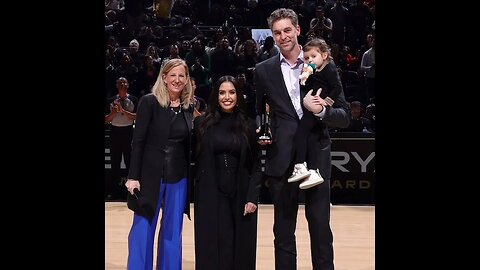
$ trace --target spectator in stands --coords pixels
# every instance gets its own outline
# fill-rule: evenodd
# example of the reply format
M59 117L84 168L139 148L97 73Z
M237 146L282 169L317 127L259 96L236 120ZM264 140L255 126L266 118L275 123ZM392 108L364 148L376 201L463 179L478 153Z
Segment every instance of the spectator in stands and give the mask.
M183 0L178 0L174 1L170 1L173 2L173 5L170 12L170 16L178 16L181 18L189 17L191 16L193 11L191 3L189 3L193 1Z
M215 34L209 42L208 45L208 47L212 48L216 48L220 43L221 41L224 37L224 33L222 28L220 27L216 30Z
M233 50L235 54L239 55L243 52L245 52L244 46L248 40L253 40L252 36L251 29L247 27L241 27L243 28L239 28L239 31L238 36L233 37L235 41ZM259 47L257 43L255 41L255 47L256 45L255 51L258 51Z
M247 6L243 11L243 15L246 24L251 26L252 29L258 29L267 28L268 26L265 19L267 16L264 15L265 11L266 12L263 8L259 6L258 0L248 0L247 2Z
M125 77L129 83L133 83L136 79L138 75L138 69L133 63L131 58L128 53L123 53L120 59L120 64L115 70L117 77Z
M180 28L181 34L182 32L180 39L183 40L191 40L201 33L197 26L193 24L190 18L189 17L185 17L182 22L182 24Z
M171 59L180 58L179 53L179 49L178 45L174 44L169 46L169 55L165 57L162 61L161 67L163 68L164 65Z
M138 32L140 31L141 27L143 24L143 19L145 4L146 0L124 0L124 6L127 19L127 26L129 30L129 32L134 35L132 36L137 36Z
M317 38L321 38L325 40L327 44L330 44L330 38L332 30L332 22L329 18L325 17L325 11L323 7L322 6L318 6L315 11L316 17L314 18L310 21L310 27L309 32L312 32L315 36Z
M105 56L109 58L113 66L119 64L116 62L118 62L115 56L115 55L119 53L117 52L119 49L119 45L115 37L113 36L109 36L106 40L106 45Z
M145 55L139 51L140 46L139 42L136 39L132 39L129 44L129 52L128 52L131 58L134 65L138 68L142 65L143 61L143 59Z
M226 38L228 41L228 36L224 35L224 31L222 27L218 28L215 34L212 38L212 40L210 40L208 48L206 48L206 50L207 54L211 57L214 51L221 50L221 48L223 45L223 40ZM233 47L229 45L228 49L233 51Z
M293 171L292 143L299 121L303 114L303 110L308 110L316 116L317 123L309 135L308 146L318 153L318 163L314 164L319 170L325 181L322 185L318 185L305 191L305 206L310 238L311 248L312 268L318 270L330 270L334 268L333 259L333 237L330 225L330 190L331 164L330 139L327 126L347 126L349 118L348 112L342 106L338 108L329 106L324 108L312 95L306 95L304 99L305 109L300 107L301 97L299 79L304 63L301 47L298 42L300 31L297 14L293 10L280 8L272 12L268 20L271 29L276 43L280 49L280 55L266 60L256 65L255 85L257 98L257 112L261 112L259 100L266 94L268 98L271 118L273 140L259 142L267 146L267 153L265 167L265 177L269 187L274 207L275 269L296 270L296 242L295 231L298 211L299 195L298 185L288 183L287 180Z
M318 101L325 107L334 105L337 108L342 108L348 112L348 107L345 99L339 74L336 67L327 44L323 39L316 38L306 43L303 48L304 54L305 64L314 65L313 72L306 80L300 83L300 91L309 96L322 97ZM325 182L315 164L319 163L316 149L308 148L308 137L312 130L317 124L318 121L312 112L305 110L301 118L296 131L294 139L295 143L295 163L293 172L288 181L289 183L301 181L299 188L304 189L308 189ZM307 156L310 162L307 165Z
M108 99L106 109L108 113L105 117L105 122L111 124L110 133L110 143L111 165L110 177L106 180L105 191L107 192L106 199L111 200L121 199L125 200L126 196L121 179L127 175L121 175L121 162L123 157L127 172L130 165L131 146L133 131L133 125L136 118L136 114L138 101L137 97L128 93L129 84L127 78L119 77L116 82L118 93Z
M105 12L105 31L109 31L113 30L113 24L118 21L117 18L116 12L113 10L107 10L109 11Z
M224 37L220 43L220 46L215 49L212 53L210 58L211 60L211 76L212 82L217 81L221 77L225 75L236 75L236 69L238 66L238 58L236 54L230 49L230 43L228 38Z
M326 17L330 17L329 13L332 7L332 5L328 2L335 2L331 0L328 1L324 0L317 0L315 1L316 7L320 7L323 8Z
M225 21L226 17L226 10L222 7L221 3L215 3L213 2L211 6L210 11L206 19L206 25L220 25Z
M283 7L291 9L297 14L298 18L298 23L300 27L302 30L299 37L298 38L301 44L305 44L305 35L307 32L308 27L309 29L309 23L313 17L312 11L304 2L304 0L289 0L283 2Z
M367 34L364 42L357 51L356 55L361 59L363 55L367 50L371 48L372 44L372 41L374 37L374 34L370 33L371 34Z
M279 51L276 45L275 47L275 42L272 36L267 36L265 39L264 43L261 47L260 54L260 62L265 60L269 58L278 54L280 52Z
M255 106L256 98L254 89L252 84L247 80L245 72L245 68L241 67L238 68L237 83L237 87L238 91L243 93L244 97L246 114L250 117L250 118L255 119L256 115Z
M154 42L156 46L160 49L161 48L166 46L169 44L169 40L168 36L165 36L163 27L159 25L157 25L153 27L153 35L155 35ZM159 50L159 54L160 54L160 50Z
M363 104L359 101L354 101L350 103L351 117L350 124L345 128L339 128L338 131L349 132L363 132L367 133L372 132L371 125L371 123L369 119L363 116Z
M365 115L364 113L365 118L369 119L371 123L371 128L372 132L375 132L376 128L375 127L375 105L376 104L372 103L368 105L367 106L365 110Z
M139 43L139 51L144 52L146 52L148 47L155 43L158 39L159 38L155 35L151 26L143 26L139 34L137 39Z
M236 5L232 3L228 8L226 11L226 14L225 14L228 19L227 20L231 26L239 26L246 25L246 24L242 15L241 14L241 10L237 8L237 6Z
M192 42L192 50L185 55L185 60L190 69L190 74L192 78L194 78L197 83L197 87L196 94L206 100L210 94L211 88L211 84L209 80L210 66L210 59L209 55L205 52L204 40L203 36L197 36Z
M237 59L238 59L238 65L244 67L246 70L245 74L247 78L247 80L253 82L253 71L255 67L255 66L259 61L258 46L255 40L251 39L247 39L241 49Z
M160 209L162 209L161 228L158 234L157 269L165 270L182 269L182 242L183 212L189 216L190 207L188 201L188 183L190 159L190 137L193 121L193 108L191 104L192 92L187 65L182 59L171 59L162 68L151 93L144 96L140 99L138 108L135 128L133 136L131 162L128 179L125 185L129 192L127 199L128 208L134 211L133 222L128 239L129 251L127 265L128 269L152 269L153 263L154 240ZM138 199L134 196L136 188L141 194Z
M162 60L160 56L158 47L152 44L153 45L148 46L146 52L145 56L151 56L153 61L154 67L155 65L158 69L158 71L161 67L161 64Z
M194 117L205 114L207 108L207 104L205 100L202 98L196 95L196 91L197 85L196 80L194 77L190 77L190 82L192 86L192 91L193 93L192 98L192 102L194 109Z
M151 89L155 82L158 77L159 72L160 68L154 64L152 56L144 56L144 62L139 69L138 76L135 84L136 96L140 98L144 95L151 92Z
M366 88L367 98L367 102L371 102L371 98L375 98L375 70L375 38L374 34L370 40L371 47L363 54L361 62L360 71L364 72Z
M336 0L334 5L331 9L329 13L329 17L332 22L332 44L338 44L341 48L344 45L346 36L346 29L348 26L349 10L344 5L344 0Z
M122 0L105 0L105 10L114 10L118 11L124 8L124 1Z
M349 7L349 22L351 27L350 36L350 44L352 51L356 51L362 44L365 36L371 31L371 27L373 22L373 16L368 6L364 2L364 0L356 0L356 4Z
M191 51L192 47L191 41L189 40L182 40L178 43L179 49L179 56L181 59L185 59L186 54Z
M252 119L248 118L243 108L243 93L237 90L235 77L229 76L223 76L216 82L210 97L206 115L195 118L194 129L198 144L197 165L195 185L195 217L194 221L195 235L195 269L219 270L223 269L236 270L256 270L257 208L260 190L261 174L260 150L256 142L255 123Z
M360 64L359 62L359 58L355 56L355 55L348 46L344 46L343 50L343 54L345 58L346 68L346 70L350 70L354 71L358 70Z

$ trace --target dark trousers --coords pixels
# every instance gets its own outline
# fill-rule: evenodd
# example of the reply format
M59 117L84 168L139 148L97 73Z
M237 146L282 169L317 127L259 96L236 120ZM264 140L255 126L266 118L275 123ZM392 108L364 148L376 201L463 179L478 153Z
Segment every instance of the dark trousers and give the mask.
M325 182L309 189L300 191L299 187L299 182L291 183L287 183L288 173L282 177L265 176L268 184L274 206L274 226L275 270L296 270L297 266L296 239L295 235L299 198L299 192L305 192L305 213L308 224L310 239L313 270L334 270L333 259L333 237L330 225L330 173L327 173L321 166L320 173L324 176Z
M110 143L111 165L111 170L110 179L106 180L106 192L114 194L115 193L122 193L119 191L123 191L127 190L122 186L119 186L120 178L127 175L121 175L121 167L122 155L126 167L126 171L128 171L130 163L131 148L131 144L133 133L133 126L122 127L118 127L112 126L110 134Z
M304 110L305 111L301 119L296 131L294 139L295 143L295 164L306 162L309 159L308 169L318 169L311 165L313 164L317 164L317 158L314 150L307 152L308 147L307 143L308 135L311 131L315 125L317 121L312 113L308 111ZM308 153L308 159L306 158Z

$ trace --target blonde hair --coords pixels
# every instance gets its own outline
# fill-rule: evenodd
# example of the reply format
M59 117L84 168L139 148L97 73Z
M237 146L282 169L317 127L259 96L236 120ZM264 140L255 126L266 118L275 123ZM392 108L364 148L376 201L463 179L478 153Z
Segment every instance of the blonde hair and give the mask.
M178 58L174 58L167 61L160 71L157 79L152 89L152 93L157 99L161 106L165 108L170 105L170 99L166 83L163 79L163 75L167 75L172 69L178 66L184 66L186 74L186 78L185 85L182 91L180 98L180 103L184 109L188 109L190 105L193 94L192 88L189 77L189 72L188 67L184 60Z

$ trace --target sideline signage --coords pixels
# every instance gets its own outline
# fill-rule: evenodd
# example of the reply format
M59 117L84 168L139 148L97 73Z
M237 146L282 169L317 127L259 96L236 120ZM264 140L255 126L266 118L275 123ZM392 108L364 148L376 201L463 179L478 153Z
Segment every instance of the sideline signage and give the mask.
M350 204L375 205L375 134L369 133L352 133L348 132L339 133L331 133L332 144L331 145L332 168L331 189L331 200L332 204ZM110 169L109 132L105 133L105 178L107 179ZM262 183L260 202L268 204L272 203L269 192L264 182ZM121 170L125 171L125 166L122 159ZM305 201L301 196L300 201ZM194 162L190 165L194 166Z
M374 134L356 133L337 133L332 139L331 151L332 161L331 200L332 204L375 204L375 139Z

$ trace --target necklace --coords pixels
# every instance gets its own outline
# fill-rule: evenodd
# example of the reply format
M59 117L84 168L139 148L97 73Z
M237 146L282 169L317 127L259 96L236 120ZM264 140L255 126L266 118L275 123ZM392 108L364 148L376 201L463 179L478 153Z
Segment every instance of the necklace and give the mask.
M181 113L182 109L181 110L181 106L177 106L179 107L170 107L170 110L176 115L180 113Z

